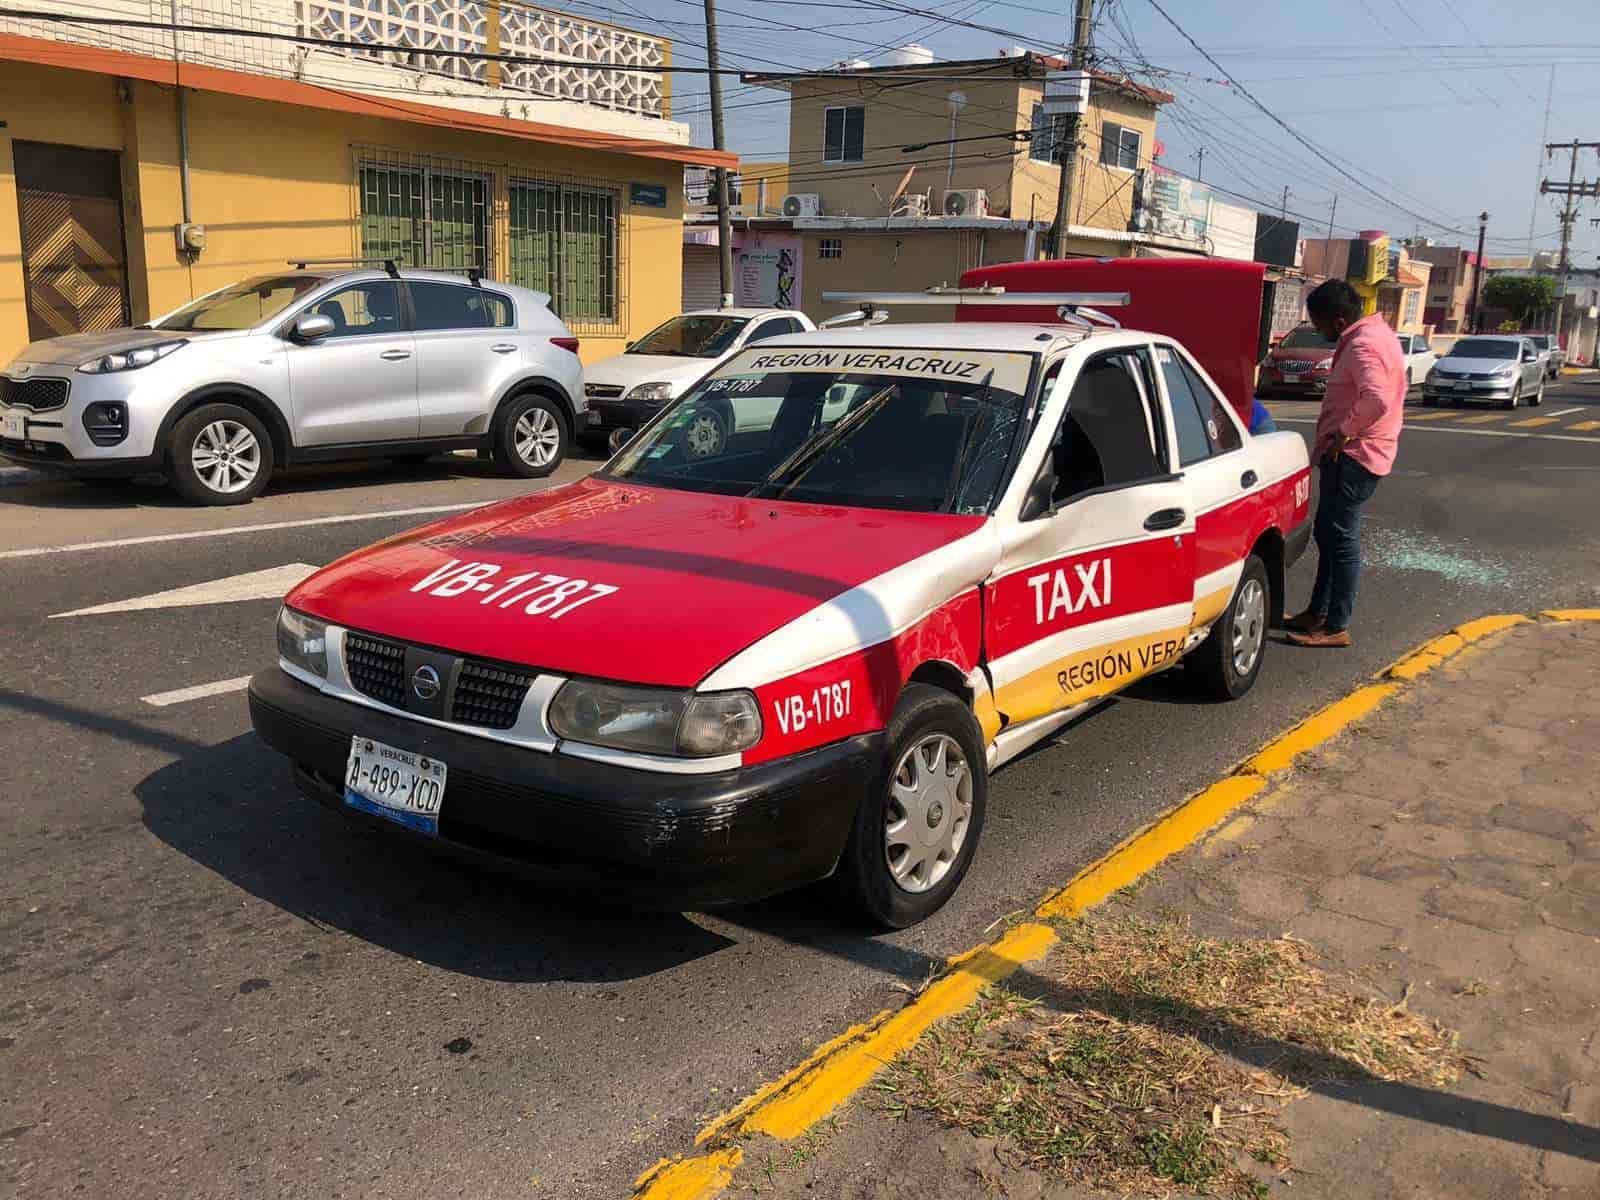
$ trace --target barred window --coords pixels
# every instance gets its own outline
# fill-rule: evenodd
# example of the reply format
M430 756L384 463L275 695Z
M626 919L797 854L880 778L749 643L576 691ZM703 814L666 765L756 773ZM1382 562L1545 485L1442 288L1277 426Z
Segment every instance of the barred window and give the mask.
M612 324L618 321L618 196L612 191L564 183L513 180L509 190L511 282L551 294L551 308L570 325Z
M360 208L361 254L365 257L391 259L404 266L446 269L490 268L490 175L449 170L427 165L395 165L363 162L360 168Z
M819 259L842 259L843 249L842 239L834 238L821 238L818 243L819 249Z

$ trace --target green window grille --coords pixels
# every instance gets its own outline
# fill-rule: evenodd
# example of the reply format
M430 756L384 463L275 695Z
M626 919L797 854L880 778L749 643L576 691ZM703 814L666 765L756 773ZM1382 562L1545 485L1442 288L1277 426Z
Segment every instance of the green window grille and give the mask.
M618 200L615 192L560 183L514 182L509 189L511 282L550 293L552 309L570 325L608 325L618 322Z

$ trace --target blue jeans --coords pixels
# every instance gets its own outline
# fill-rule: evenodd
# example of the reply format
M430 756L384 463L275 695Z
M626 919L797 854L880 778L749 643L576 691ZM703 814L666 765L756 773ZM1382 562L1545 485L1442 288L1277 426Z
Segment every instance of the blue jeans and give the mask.
M1327 629L1334 632L1346 629L1352 616L1360 568L1359 524L1361 507L1374 493L1380 478L1346 455L1325 459L1320 464L1319 501L1312 534L1318 548L1318 562L1309 611L1324 616Z

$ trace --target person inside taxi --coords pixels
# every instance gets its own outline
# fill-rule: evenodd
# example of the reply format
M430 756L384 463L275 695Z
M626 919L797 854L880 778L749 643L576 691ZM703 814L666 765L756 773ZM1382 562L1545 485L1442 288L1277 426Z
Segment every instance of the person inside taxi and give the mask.
M1350 647L1350 629L1360 568L1359 522L1362 508L1392 468L1396 454L1407 388L1404 358L1394 333L1379 314L1362 316L1363 301L1354 288L1343 280L1328 280L1307 295L1306 306L1311 323L1326 336L1337 340L1311 456L1319 471L1319 501L1313 529L1319 561L1307 609L1286 621L1292 643L1312 647Z

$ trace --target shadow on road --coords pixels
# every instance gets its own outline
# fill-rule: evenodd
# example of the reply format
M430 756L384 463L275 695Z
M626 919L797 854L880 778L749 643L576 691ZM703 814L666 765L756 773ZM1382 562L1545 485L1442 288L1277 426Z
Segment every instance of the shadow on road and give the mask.
M405 840L360 828L300 796L290 781L288 763L249 732L215 746L198 748L150 775L135 787L146 827L163 842L246 891L321 928L342 931L407 958L477 978L511 982L613 982L647 976L717 952L733 943L678 914L624 912L603 907L603 897L553 893L510 875L451 860Z

